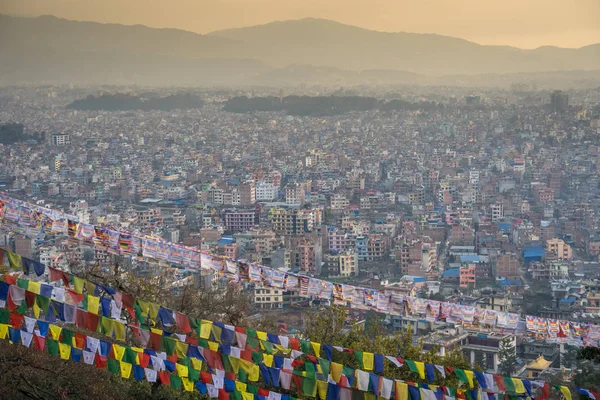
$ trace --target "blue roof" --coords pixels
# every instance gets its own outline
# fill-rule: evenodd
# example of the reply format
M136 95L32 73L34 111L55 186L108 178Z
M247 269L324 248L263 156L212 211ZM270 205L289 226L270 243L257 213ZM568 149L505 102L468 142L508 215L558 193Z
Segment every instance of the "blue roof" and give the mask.
M498 225L498 229L510 229L510 223L499 223Z
M442 274L443 277L458 277L460 274L460 270L458 269L447 269L449 270L445 270Z
M478 255L459 255L461 262L480 262L481 260L480 256Z
M524 257L540 257L544 255L545 254L545 250L543 247L539 246L534 246L530 247L526 247L523 251Z
M521 281L519 280L503 279L505 280L500 281L500 285L505 286L505 285L512 286L521 286Z
M233 238L222 237L218 242L218 244L230 244L234 242Z
M574 303L575 301L575 299L565 298L564 298L559 301L562 303Z

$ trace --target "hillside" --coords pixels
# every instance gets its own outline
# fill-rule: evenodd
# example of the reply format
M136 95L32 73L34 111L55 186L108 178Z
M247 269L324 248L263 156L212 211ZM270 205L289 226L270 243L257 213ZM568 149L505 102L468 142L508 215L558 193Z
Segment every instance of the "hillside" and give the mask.
M600 44L577 49L546 47L533 50L524 50L510 47L484 46L461 39L431 34L377 32L325 20L309 19L279 22L258 26L220 31L205 35L179 30L72 21L49 16L31 18L0 16L0 84L30 83L76 83L164 85L231 85L250 84L293 85L301 82L334 84L395 83L427 83L431 78L445 75L525 73L600 69Z

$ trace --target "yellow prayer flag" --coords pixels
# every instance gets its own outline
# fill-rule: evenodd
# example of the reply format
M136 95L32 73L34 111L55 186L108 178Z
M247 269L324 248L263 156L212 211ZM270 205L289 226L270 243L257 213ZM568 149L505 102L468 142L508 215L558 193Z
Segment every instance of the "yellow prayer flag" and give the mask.
M326 400L328 387L328 382L322 381L317 380L317 387L318 395L321 400Z
M235 387L237 391L242 392L246 392L247 388L247 385L244 383L239 381L235 381Z
M232 371L237 374L240 368L240 364L241 360L238 358L230 355L229 357L229 361L232 367Z
M149 303L149 308L148 306L149 311L149 315L152 320L156 321L160 308L160 306L154 303Z
M9 325L5 324L0 324L0 339L6 339L6 338L8 335L8 329Z
M259 366L257 365L252 365L252 367L250 372L248 375L248 380L252 381L253 382L257 382L259 378L260 374Z
M41 285L39 282L29 281L28 289L27 290L36 294L40 294L41 286Z
M162 336L163 334L163 330L161 329L151 328L151 332L158 335Z
M200 332L200 338L203 339L209 339L212 328L212 321L203 320L201 321Z
M194 389L194 382L189 379L186 377L181 379L183 380L182 381L184 388L185 391L192 392Z
M468 381L469 387L471 388L475 387L473 386L473 382L474 372L471 370L464 370L466 376Z
M60 339L60 335L62 331L62 327L52 324L50 324L49 327L51 333L54 340L58 340Z
M130 363L120 361L120 367L121 377L127 379L129 379L131 374L132 368L132 364Z
M263 354L263 364L268 367L272 367L274 356L269 354Z
M143 316L147 316L149 312L150 302L145 301L138 299L136 299L137 302L141 310L141 313Z
M262 340L266 341L267 339L267 334L266 332L258 331L256 332L258 340Z
M130 347L131 349L132 350L138 353L143 353L144 351L144 349L143 348L135 347Z
M59 346L60 358L64 360L69 360L71 356L71 346L67 344L61 343L59 343Z
M183 365L177 363L176 366L177 374L181 377L188 377L189 375L189 370L187 366Z
M115 344L112 345L114 355L116 360L120 361L123 357L126 349L124 346L119 345L115 343Z
M291 349L285 347L279 344L274 344L274 347L279 351L287 355L288 354L291 352Z
M88 312L98 315L99 308L100 304L100 298L95 296L91 295L88 294Z
M179 341L177 341L176 344L176 348L175 348L177 356L180 358L187 357L188 346L190 346L187 343Z
M364 400L376 400L376 398L375 394L368 392L364 392ZM422 396L421 398L423 398Z
M209 341L208 344L210 350L217 352L219 348L219 343L211 341Z
M112 321L113 329L115 334L115 338L120 341L125 341L126 338L125 327L124 323L114 320Z
M566 386L562 386L561 385L560 390L563 395L565 399L566 400L572 400L571 393L568 387Z
M35 302L33 306L33 308L34 316L37 318L35 319L39 319L41 309L37 304L37 302Z
M110 319L103 316L101 316L101 325L103 333L108 336L112 336L114 332L114 325L113 323L114 321Z
M74 284L74 291L80 294L82 294L85 281L85 280L76 276L73 276Z
M332 378L335 382L339 383L342 373L343 365L338 363L332 362L331 361L330 367L330 371Z
M515 388L515 392L520 394L526 392L525 388L521 379L515 378L511 378L514 386Z
M408 387L406 383L398 381L395 381L395 399L398 400L405 400L409 398L408 393Z
M374 353L364 352L363 355L363 365L365 370L368 371L372 371L374 368Z
M311 342L311 344L314 354L316 357L320 357L321 344L316 342Z
M419 375L421 379L425 379L425 370L424 363L422 362L414 361L415 365L418 371Z
M246 392L242 392L242 396L243 400L254 400L254 394Z
M191 360L192 368L196 370L201 370L202 368L202 361L199 359L195 358L191 358ZM237 373L237 369L233 372Z
M95 284L91 282L86 280L85 283L85 285L87 293L92 294L90 293L95 293L96 286Z
M211 329L213 336L215 340L220 342L222 334L222 328L219 326L213 324Z

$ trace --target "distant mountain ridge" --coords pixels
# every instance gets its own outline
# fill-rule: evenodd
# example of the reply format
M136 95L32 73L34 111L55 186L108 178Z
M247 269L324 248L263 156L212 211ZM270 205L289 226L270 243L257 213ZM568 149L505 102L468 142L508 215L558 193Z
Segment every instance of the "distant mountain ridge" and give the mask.
M54 82L178 85L292 84L302 82L373 82L418 83L426 81L432 76L448 75L521 73L584 70L600 70L600 43L574 50L548 46L529 51L506 46L484 46L461 39L433 34L397 33L377 32L322 19L307 19L277 22L263 25L219 31L204 35L176 29L157 29L139 25L131 26L72 21L49 16L29 18L0 15L0 83L29 82Z

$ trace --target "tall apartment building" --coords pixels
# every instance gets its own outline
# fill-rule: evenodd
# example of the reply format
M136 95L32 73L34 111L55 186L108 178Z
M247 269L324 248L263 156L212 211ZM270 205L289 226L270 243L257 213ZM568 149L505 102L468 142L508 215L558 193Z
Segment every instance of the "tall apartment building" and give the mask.
M302 185L295 184L293 185L288 185L285 190L286 204L293 206L302 206L305 201L305 190Z
M268 182L261 181L256 184L256 201L271 201L277 199L279 190L278 186Z
M323 257L328 276L333 277L348 277L358 275L358 261L356 252L353 250L346 250L339 252L332 252Z
M236 232L241 232L251 230L255 226L259 225L259 214L256 210L252 209L253 210L239 210L235 211L231 210L226 211L224 219L226 228L231 231Z
M282 208L270 210L269 216L274 232L278 234L289 236L298 235L302 235L306 233L313 232L317 227L321 225L322 219L322 209L280 209Z
M501 277L511 279L515 279L520 276L518 268L518 260L515 254L511 253L505 253L499 257L496 261L496 268L495 277Z
M313 235L306 235L295 240L294 244L293 259L293 269L310 274L317 275L321 274L322 252L322 246L320 237Z
M567 244L561 239L556 238L546 241L546 250L547 254L554 254L558 259L562 259L566 260L571 259L572 255L572 251L571 246Z

